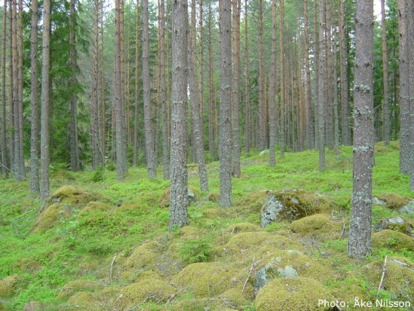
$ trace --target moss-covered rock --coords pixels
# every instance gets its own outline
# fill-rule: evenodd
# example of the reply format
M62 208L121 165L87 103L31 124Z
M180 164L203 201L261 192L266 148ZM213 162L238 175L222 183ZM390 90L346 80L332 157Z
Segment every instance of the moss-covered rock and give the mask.
M218 262L211 262L209 263L196 263L188 265L173 278L173 283L177 284L181 289L190 291L194 296L198 298L213 297L222 293L235 286L236 281L234 278L238 271L227 267L223 264Z
M323 214L317 214L308 216L295 221L290 224L289 229L294 232L302 235L323 236L328 234L331 239L336 239L340 236L342 229L342 224L338 222L332 221L327 215Z
M64 201L68 204L74 204L87 203L93 201L98 197L94 194L89 192L79 187L75 186L67 185L69 186L64 186L55 191L52 195L49 200L51 202L62 202Z
M27 303L26 303L25 307L24 305L23 311L41 311L45 309L45 304L37 301L31 301ZM0 309L1 311L1 307Z
M126 262L126 267L130 269L139 269L148 267L155 266L157 259L161 254L162 249L161 244L156 241L151 241L138 246L128 258Z
M16 287L18 280L18 275L16 274L12 275L11 275L1 280L0 281L0 297L10 297L16 289Z
M22 272L31 273L33 273L39 269L41 265L39 262L31 258L24 257L19 259L18 259L16 263L15 262L14 267Z
M97 294L85 291L81 291L83 292L79 292L74 295L68 300L67 305L75 307L77 310L81 310L96 311L106 310L107 309L103 308L100 300Z
M156 279L145 279L139 281L120 290L120 293L117 299L114 301L113 306L118 310L128 310L133 307L142 303L148 302L161 303L165 303L176 292L175 288L163 281Z
M259 226L254 224L248 223L236 223L238 224L233 224L229 226L226 230L227 233L233 234L237 234L243 232L256 232L263 231L263 229Z
M293 278L276 278L264 286L259 292L255 300L255 306L258 311L274 311L297 310L306 310L310 311L317 310L329 310L329 308L319 308L318 303L319 299L325 299L328 301L336 301L330 293L323 285L314 279L303 277L295 277Z
M108 211L111 207L107 204L103 202L91 201L93 202L89 202L80 212L78 217L87 216L97 211Z
M376 231L380 231L386 229L397 231L398 231L405 234L411 234L411 233L414 229L414 221L404 217L396 216L397 217L388 218L384 218L377 222L374 228Z
M397 210L401 208L407 204L410 200L409 198L400 195L395 193L382 193L384 194L379 194L375 196L380 200L385 202L385 206L390 209L395 210Z
M94 281L86 280L76 280L68 283L62 288L57 297L57 299L65 299L74 295L75 293L80 292L87 292L85 291L91 292L99 290L103 286L99 283Z
M170 193L171 189L169 186L160 196L158 200L158 203L160 207L169 207L170 201ZM188 185L188 190L189 200L191 201L195 201L199 200L200 196L200 192L194 187L190 185Z
M372 239L372 246L379 248L383 247L395 250L400 250L404 248L410 251L414 251L414 239L400 232L387 229L373 234Z

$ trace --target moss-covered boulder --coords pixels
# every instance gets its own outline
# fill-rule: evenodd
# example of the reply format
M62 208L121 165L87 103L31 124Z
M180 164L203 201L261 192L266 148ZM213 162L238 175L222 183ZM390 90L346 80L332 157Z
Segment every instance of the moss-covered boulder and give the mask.
M390 291L400 300L403 301L407 299L407 297L414 297L414 263L405 258L397 257L391 257L388 261L386 269L386 275L383 286L385 290Z
M411 233L414 229L414 221L404 217L396 216L395 217L389 218L384 218L377 222L374 228L377 231L381 231L387 229L391 230L398 231L405 234L411 234Z
M317 310L331 310L328 308L324 308L318 305L319 300L324 299L328 301L336 301L330 293L323 285L314 279L303 277L295 277L293 278L278 278L274 279L263 287L259 292L255 300L255 306L257 311L275 311L298 310L306 310L310 311Z
M308 216L295 221L290 224L289 229L294 232L302 235L323 236L327 235L332 239L336 239L340 236L342 229L342 223L338 222L332 221L328 215L322 214L317 214Z
M174 287L165 282L158 279L145 279L139 281L120 290L120 293L117 299L114 301L113 306L117 310L127 310L140 304L145 302L164 303L171 297L175 294L176 290Z
M374 247L381 248L383 247L398 251L404 248L410 251L414 251L414 239L400 232L387 229L373 234L372 239L372 244Z
M68 283L62 288L57 297L57 299L65 299L70 297L74 295L75 293L80 292L93 292L98 290L102 288L101 284L97 282L88 280L76 280Z
M160 196L158 200L158 203L160 207L169 207L170 201L170 193L171 189L169 186ZM188 196L189 202L198 201L200 197L200 192L194 187L189 185L188 188Z
M182 290L189 290L195 297L199 298L214 297L235 286L237 270L232 269L219 262L211 262L209 263L196 263L188 265L173 278L173 283L177 284Z
M37 301L31 301L27 303L26 304L23 309L23 311L40 311L45 310L45 304ZM1 307L0 309L1 311Z
M0 281L0 297L4 297L4 298L12 296L13 292L16 290L16 286L18 281L18 275L16 274L9 276L1 280Z
M229 226L226 230L227 233L233 234L237 234L243 232L256 232L263 231L263 229L259 226L254 224L248 223L236 223L238 224L233 224Z
M397 210L401 208L407 204L411 199L408 198L395 193L382 193L384 194L379 194L375 196L379 201L377 202L385 202L385 206L390 209L395 210Z
M334 207L334 204L326 198L318 194L312 193L301 190L286 191L269 192L267 199L261 210L261 224L263 228L274 222L287 221L291 222L313 214L327 212L331 212Z
M97 294L86 291L81 291L83 292L79 292L74 295L68 300L67 305L75 307L74 308L74 310L80 310L97 311L106 310L106 308L103 308L100 300L98 295Z
M24 257L19 259L15 262L14 267L15 268L21 271L21 272L32 273L36 272L41 266L41 263L31 258Z
M128 258L126 262L126 269L140 269L155 266L157 259L161 254L162 249L161 244L156 241L149 241L137 247L133 252Z

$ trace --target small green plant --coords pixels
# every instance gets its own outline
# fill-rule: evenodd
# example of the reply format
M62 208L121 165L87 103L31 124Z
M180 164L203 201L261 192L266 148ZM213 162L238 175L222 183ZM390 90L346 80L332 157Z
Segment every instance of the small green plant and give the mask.
M76 239L78 234L78 228L79 222L77 221L77 217L79 213L79 209L74 209L69 217L64 216L67 212L68 207L65 204L64 208L59 211L59 221L61 225L60 227L56 229L56 233L62 238L66 241L69 242L73 243Z
M202 237L204 238L188 240L181 243L178 248L179 253L185 262L189 264L193 263L202 262L208 262L211 258L213 249L210 243L212 241L207 237Z
M104 168L103 166L99 166L96 170L91 180L94 182L100 182L104 180Z

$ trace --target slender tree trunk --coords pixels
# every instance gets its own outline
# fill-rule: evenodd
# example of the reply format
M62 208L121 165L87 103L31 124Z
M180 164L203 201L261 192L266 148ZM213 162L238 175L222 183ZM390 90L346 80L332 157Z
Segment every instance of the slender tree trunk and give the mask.
M271 57L270 80L269 100L270 112L270 128L269 139L270 143L269 150L270 148L269 166L274 167L276 163L275 157L276 137L277 133L276 126L276 111L275 98L276 74L276 0L272 0L272 36Z
M231 92L232 86L231 81L232 77L231 58L231 0L224 0L221 2L220 15L221 22L220 25L220 81L221 86L220 101L220 111L219 130L220 132L219 137L220 141L219 146L220 168L220 199L219 203L221 207L230 207L232 204L232 191L231 172L232 168L231 157L231 147L232 143L231 136Z
M31 193L40 193L39 176L39 166L38 159L39 155L38 136L38 126L39 122L38 117L38 63L37 65L38 57L38 4L37 0L32 0L31 5L32 14L31 15L31 148L30 167L31 171L30 182L30 189Z
M188 7L187 0L177 0L173 2L173 18L172 41L172 66L173 70L172 75L172 101L171 124L171 197L169 221L169 229L172 230L175 226L182 227L188 223L188 184L187 161L187 148L188 144L187 139L187 78L188 74L187 63L188 20Z
M335 151L337 158L339 155L339 121L338 100L338 93L337 76L338 78L337 69L337 43L336 45L337 39L337 32L334 28L334 34L333 55L333 62L334 62L332 67L333 72L332 77L333 75L333 81L334 103L333 101L334 107L334 145Z
M339 32L340 54L340 70L341 92L341 115L342 121L341 125L342 139L342 145L351 145L351 133L349 121L350 114L349 109L348 87L347 52L345 38L345 23L344 0L339 0Z
M249 79L249 72L248 55L249 51L248 46L248 11L247 0L245 0L245 16L244 20L245 24L245 39L244 43L245 47L245 55L244 59L245 65L244 69L245 91L245 97L244 95L245 103L245 152L248 153L250 152L251 138L250 140L251 135L250 126L250 97L249 88L250 84Z
M305 46L305 70L306 74L305 91L305 119L306 141L306 148L313 148L314 144L312 117L312 102L310 69L309 50L309 38L308 29L309 25L308 18L308 0L303 0L304 10L304 24Z
M325 0L325 15L326 19L325 24L325 85L325 99L326 125L325 138L327 147L332 151L334 148L334 136L333 95L333 82L334 80L332 76L332 46L331 33L330 0Z
M358 0L356 14L356 39L355 46L356 50L355 69L354 110L354 131L353 152L354 156L353 175L353 193L348 245L348 255L358 258L368 255L371 251L371 216L372 194L372 169L374 152L373 99L373 35L373 0Z
M156 155L154 151L154 135L152 127L151 115L151 105L150 82L149 59L149 31L148 0L142 0L142 37L143 41L142 50L142 65L143 69L142 73L143 79L144 113L145 146L147 169L148 177L152 178L156 178L156 164L157 160Z
M101 150L102 164L105 165L106 159L106 111L105 80L104 57L104 0L101 0L101 29L100 28L101 36L100 34L101 40L101 77L100 81L101 85L101 139Z
M41 142L40 146L41 158L41 173L40 194L41 201L43 204L49 195L49 111L50 99L49 95L50 78L49 74L50 68L50 16L51 14L50 9L51 7L50 0L44 0L43 5L43 25L42 29L43 33L42 46L42 74L41 97Z
M385 0L381 0L381 6L382 14L381 18L382 40L382 47L383 83L384 90L383 107L383 121L384 123L383 128L384 144L387 146L390 142L390 130L389 107L389 99L388 101L389 93L388 68L388 60L386 38L386 31L385 4Z
M239 78L240 56L240 15L241 5L240 0L233 0L233 66L234 70L233 77L233 108L232 106L233 114L233 176L237 178L240 177L241 172L240 165L240 135L239 112Z
M90 116L91 120L90 127L91 144L92 150L92 169L95 171L100 163L99 156L99 132L98 128L99 124L98 96L99 64L99 34L98 30L99 18L99 0L94 0L94 8L95 12L94 16L93 45L93 56L92 63L93 67L92 76L91 104L91 112Z
M209 41L208 49L209 57L209 112L208 116L209 128L209 147L210 157L215 160L214 127L214 102L213 95L213 78L212 49L212 14L211 1L209 1L209 23L208 27L209 37L208 41Z
M121 140L120 151L118 148L117 150L121 158L118 163L120 164L124 176L128 169L127 158L127 145L128 129L127 122L129 125L128 115L126 111L127 100L129 92L130 91L126 89L126 85L125 81L126 77L125 52L125 35L124 18L125 14L124 9L125 5L124 0L120 0L120 18L119 16L120 27L120 85L121 90L120 93L121 123L120 121L121 134L120 136Z
M285 140L285 94L284 61L284 0L280 0L280 24L279 28L280 50L280 95L281 93L280 100L281 105L280 108L280 152L281 152L280 156L283 160L284 156Z
M13 80L14 72L14 64L12 47L13 47L13 16L13 0L9 0L10 7L9 10L9 70L9 99L10 103L9 108L9 127L10 131L9 140L9 145L10 147L9 152L10 170L12 174L14 174L15 162L15 145L14 134L12 130L15 126L15 121L14 117L15 113L14 102L13 103L14 93L14 78Z
M319 147L319 108L318 104L319 96L319 30L320 32L318 21L318 1L313 1L314 3L313 30L314 28L313 35L314 59L314 105L313 103L314 111L314 130L315 148L318 149Z
M199 43L200 71L200 86L199 90L200 94L199 96L200 104L200 113L201 123L202 137L204 137L204 133L203 135L204 129L204 75L204 55L203 26L203 18L204 20L203 13L203 0L199 0L199 39L200 45Z
M74 171L78 171L79 169L78 139L77 134L77 96L76 92L72 92L70 103L71 118L70 127L70 144L69 142L71 170ZM70 46L70 64L72 75L70 78L70 85L71 89L74 89L77 82L76 74L77 70L76 61L75 31L75 0L70 0L70 36L69 40Z
M324 4L324 0L319 0L319 59L319 68L318 91L318 132L319 140L318 138L319 160L319 171L325 170L325 87L324 83L325 61L324 40L325 20Z
M18 7L19 11L18 15L17 34L17 41L18 63L17 73L18 81L18 173L20 181L25 179L25 163L23 145L23 0L18 0Z
M409 87L410 107L410 140L409 144L410 154L410 179L409 187L410 191L414 191L414 165L413 167L414 159L414 23L413 18L407 18L407 32L408 36L407 39L407 43L409 66L409 80L410 89ZM414 17L414 5L413 1L407 1L407 16Z
M7 120L6 113L6 47L7 39L6 35L7 21L7 0L4 0L3 15L3 30L2 45L3 43L2 50L2 121L1 123L2 127L1 132L2 130L2 172L7 180L9 173L9 168L7 156L7 129L6 124Z
M169 145L168 132L167 109L166 103L165 74L165 38L164 29L165 27L164 0L160 0L159 13L160 18L159 37L160 42L159 51L160 54L159 57L160 83L159 81L160 89L161 110L162 118L162 129L163 163L163 177L165 180L170 178L169 161Z
M137 167L138 149L138 114L139 92L139 23L140 25L139 18L139 0L136 0L136 17L135 30L136 34L135 43L135 95L134 118L134 122L133 155L133 166Z
M265 139L266 133L266 123L264 119L265 113L264 92L264 86L263 49L263 0L259 0L259 12L258 12L259 30L259 79L258 83L259 87L259 115L260 137L260 149L262 150L266 149Z
M12 170L15 181L17 182L21 181L18 169L19 163L19 135L18 131L19 127L19 119L18 117L19 113L18 94L19 90L18 79L18 63L17 40L17 7L16 0L11 0L11 4L10 9L11 13L10 16L11 24L10 28L11 50L11 90L11 106L14 108L11 112L11 117L13 120L13 130L12 134L13 148L11 156Z

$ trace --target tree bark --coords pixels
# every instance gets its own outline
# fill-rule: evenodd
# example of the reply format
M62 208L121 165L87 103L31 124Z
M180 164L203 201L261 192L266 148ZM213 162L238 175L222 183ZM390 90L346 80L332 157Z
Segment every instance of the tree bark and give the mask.
M318 103L319 99L319 30L320 32L318 21L318 1L314 1L314 5L313 28L313 35L314 59L314 105L313 103L314 111L314 140L315 140L314 144L316 149L320 148L319 147L319 107Z
M414 165L413 167L414 159L414 23L413 19L414 13L414 5L413 1L407 1L407 15L412 17L411 18L407 18L407 35L407 43L409 66L409 80L410 89L409 87L410 107L410 135L410 139L409 146L410 152L409 156L411 165L410 166L410 180L409 187L410 191L414 191Z
M43 33L42 46L42 73L41 96L41 142L40 146L41 158L41 173L40 196L41 202L43 204L49 195L49 123L49 111L50 99L49 95L50 79L49 73L50 69L50 20L51 10L50 12L51 5L50 0L44 0L43 5L43 25L42 29Z
M264 92L264 86L263 49L263 0L258 0L259 6L258 16L259 28L259 70L258 68L259 74L258 80L259 92L259 116L260 138L260 149L262 150L266 149L266 123L264 118L265 114Z
M388 68L388 61L386 33L386 29L385 6L385 0L381 0L381 9L382 13L381 18L382 42L382 47L383 83L384 90L383 107L383 121L384 123L383 128L384 144L387 146L390 142L390 129L389 106L389 99L388 101L389 93Z
M2 172L7 180L9 173L9 168L7 154L8 153L7 146L7 129L6 125L7 120L6 111L6 48L7 38L6 34L7 22L7 4L8 0L4 0L3 15L3 26L2 49L2 123L1 121L2 127L1 129L2 133L2 143L1 141L2 146L1 151L2 149Z
M313 129L312 106L311 82L310 71L309 48L309 36L308 29L309 25L308 18L308 0L303 0L304 10L304 24L305 46L305 70L306 74L305 91L305 118L306 140L306 148L313 148L314 144Z
M188 224L188 183L187 160L188 145L187 138L187 79L188 74L187 57L188 27L188 7L187 0L175 0L173 3L173 18L172 41L172 101L171 124L171 157L170 161L171 167L171 196L169 222L169 227L170 231L176 226L181 227Z
M221 90L220 95L220 104L219 137L220 141L219 146L220 168L220 198L219 203L221 207L230 207L232 204L232 191L231 172L232 168L231 155L231 148L232 144L231 135L231 92L232 86L231 81L232 77L231 58L231 0L224 0L221 2L220 13L220 17L221 21L220 26L220 79Z
M136 0L136 10L135 37L135 92L134 115L134 126L133 149L133 166L137 167L138 149L138 114L139 92L139 23L140 25L139 18L139 0Z
M149 66L149 29L148 4L148 0L142 0L142 37L143 41L142 46L142 64L143 88L144 110L144 120L145 142L145 151L146 155L147 171L148 177L152 178L156 178L156 164L157 160L154 146L155 146L153 129L151 118L152 114L151 113L150 75Z
M324 82L325 62L324 36L325 24L324 0L319 0L319 65L318 93L318 134L319 164L319 171L325 170L325 86Z
M38 159L39 155L38 136L38 126L39 122L38 117L38 63L37 65L38 57L38 0L32 0L31 5L32 14L31 15L31 136L30 169L31 173L30 178L30 189L31 193L40 193L39 176L39 166Z
M209 57L208 55L209 69L209 110L208 114L209 134L209 147L210 157L215 160L214 127L214 109L213 88L213 68L212 59L213 55L212 48L212 12L211 1L209 1L209 16L208 31L209 37L208 41L209 41L208 49Z
M251 139L250 112L250 97L249 88L250 84L249 79L249 71L248 56L249 52L248 45L248 11L247 0L245 0L245 16L244 20L245 24L245 37L244 44L245 48L244 55L245 53L244 62L245 62L244 73L245 91L244 89L245 111L245 152L248 153L250 152Z
M99 0L94 0L94 15L93 44L93 50L92 67L93 65L92 74L91 106L90 119L91 120L90 127L90 131L92 155L92 169L96 170L101 161L100 162L99 156L100 152L99 147L99 137L100 137L98 128L99 124L98 96L99 64L99 34L98 30L99 18Z
M356 27L356 37L355 46L356 50L355 67L354 112L353 116L354 120L354 128L353 151L354 156L353 175L353 193L348 245L348 255L353 257L360 258L368 255L371 251L371 216L372 194L372 169L374 152L373 99L373 28L373 0L357 0L357 6L355 23Z
M279 10L280 18L279 32L280 44L280 112L280 156L282 160L284 158L285 140L285 95L284 62L284 0L280 0L280 6Z
M269 151L270 149L269 158L269 166L274 167L276 163L275 157L276 139L277 135L276 122L276 110L275 97L276 89L275 91L276 81L276 20L276 0L272 0L272 32L271 59L270 78L269 101L270 110L270 114L269 121L270 119L269 134Z

